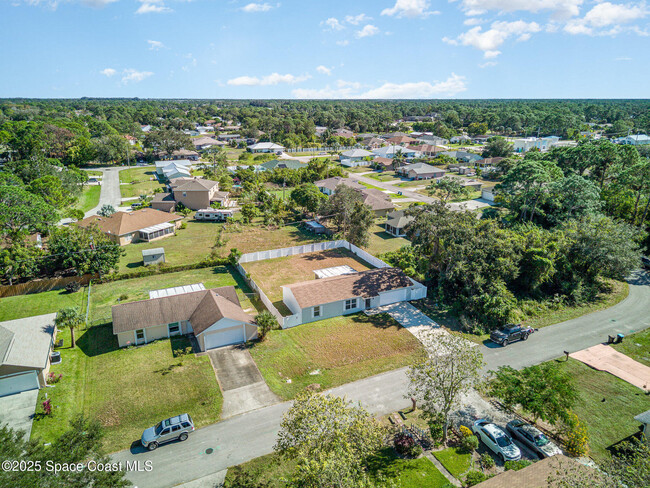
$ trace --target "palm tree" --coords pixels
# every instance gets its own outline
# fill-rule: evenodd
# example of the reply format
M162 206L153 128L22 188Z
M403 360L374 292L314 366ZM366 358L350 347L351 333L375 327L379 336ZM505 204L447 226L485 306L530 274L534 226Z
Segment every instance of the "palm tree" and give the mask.
M79 309L75 307L68 307L70 308L65 308L58 311L54 323L57 328L64 328L66 327L70 329L71 337L71 347L74 348L75 344L74 328L83 324L85 320Z
M400 148L394 153L393 162L393 168L395 171L404 164L405 160L405 156Z

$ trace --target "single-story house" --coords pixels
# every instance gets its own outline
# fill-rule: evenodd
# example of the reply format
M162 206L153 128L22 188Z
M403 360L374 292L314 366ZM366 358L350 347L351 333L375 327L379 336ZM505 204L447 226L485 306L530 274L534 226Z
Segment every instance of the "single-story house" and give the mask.
M161 177L170 180L172 179L191 176L191 169L192 163L188 160L180 160L176 161L155 161L156 173Z
M280 169L284 168L294 170L305 168L309 165L297 160L279 160L275 159L270 161L267 161L259 165L259 171L271 171L275 169Z
M427 144L423 144L418 146L408 146L408 149L411 149L417 151L423 155L433 157L447 150L447 148L442 146L438 146Z
M286 148L283 146L270 142L261 142L248 146L247 149L252 153L275 153L280 151L284 152Z
M342 152L340 157L340 161L343 166L351 167L362 166L369 166L371 163L371 161L367 160L375 155L371 152L363 149L353 149Z
M333 195L336 189L339 185L344 185L354 189L362 189L366 188L355 180L350 178L336 177L332 177L323 180L319 180L314 182L315 186L323 193L327 195Z
M558 482L570 474L576 471L584 471L584 479L589 479L590 471L595 469L584 465L573 459L563 455L555 455L536 462L520 470L507 470L473 486L476 488L549 488L550 485L548 481L550 476Z
M412 280L398 268L386 267L297 283L283 286L283 301L293 314L299 315L300 323L307 323L353 313L383 305L410 300L411 292L416 286Z
M550 136L546 137L540 138L533 137L523 138L519 138L514 140L514 152L526 152L532 149L538 149L543 152L547 151L557 144L560 138L556 136Z
M405 165L397 169L395 172L413 180L423 180L442 177L445 173L445 171L441 169L425 163L414 163Z
M227 142L241 138L240 134L219 134L217 137L219 141Z
M474 163L479 160L484 159L478 154L465 151L447 151L442 153L443 154L454 158L459 161L467 163Z
M472 142L476 144L485 144L491 136L483 135L477 135L471 137Z
M382 134L382 138L387 140L387 139L395 137L406 136L408 136L409 135L403 132L394 132L390 133Z
M314 131L316 136L320 137L327 132L328 128L325 126L315 126Z
M462 186L476 191L480 191L482 186L482 182L473 179L465 178L460 176L454 175L450 175L443 178L447 178L452 179L459 182ZM440 181L440 179L437 180Z
M201 351L232 344L242 343L257 337L257 327L252 316L242 310L234 286L223 287L197 291L121 304L112 306L113 332L117 337L119 346L139 345L176 335L194 334Z
M164 248L160 247L161 248L148 249L142 250L143 262L145 266L147 266L161 263L165 263L165 253Z
M406 145L411 144L417 142L417 139L404 135L399 136L391 137L385 140L390 144L399 145Z
M344 128L340 128L333 132L333 136L345 138L354 138L354 133L350 130Z
M197 210L210 207L213 202L219 203L223 207L229 206L229 192L219 192L219 182L200 178L182 178L172 180L169 185L175 201L182 204L186 207L193 210Z
M461 135L459 136L453 136L449 141L453 144L459 144L471 142L471 138L469 136L465 135Z
M423 134L422 136L418 137L418 140L424 143L437 146L444 145L448 144L450 142L447 139L429 134Z
M85 228L96 226L112 240L122 246L132 242L143 241L148 242L175 234L175 229L179 227L182 216L150 208L145 208L132 212L125 212L119 211L107 217L94 215L76 222L75 225Z
M218 221L225 222L228 218L232 218L234 214L234 209L223 209L205 208L197 211L195 215L195 220L214 221Z
M393 159L389 158L380 157L376 157L372 160L374 164L380 166L382 170L386 170L389 169L393 167Z
M396 237L403 237L407 235L405 230L406 226L414 220L414 217L405 215L405 210L399 210L397 211L389 212L387 215L387 220L385 226L386 232Z
M492 157L490 158L484 158L474 162L475 165L480 168L491 168L493 167L505 158L503 157Z
M392 145L388 146L382 147L372 150L373 154L380 157L387 158L394 158L396 154L400 153L403 154L406 159L412 159L418 156L418 152L412 149L396 145Z
M648 410L634 417L634 419L642 424L642 431L646 439L646 443L650 444L650 410Z
M50 365L50 356L56 332L54 324L55 314L47 314L20 319L0 322L0 397L40 388L46 386L46 379Z
M198 152L190 150L184 149L178 149L180 150L173 151L171 157L172 160L184 160L197 161L199 160L199 156Z
M395 206L392 202L388 194L376 189L368 188L361 189L354 189L362 195L363 199L363 203L369 206L377 217L382 217L387 215L387 213L395 209Z
M215 140L214 138L208 137L202 137L191 140L196 150L199 151L206 150L212 147L223 146L226 144L224 142Z
M362 144L369 149L375 149L380 147L384 145L385 141L384 140L374 136L370 137L367 137L362 140Z
M618 144L641 145L645 145L650 144L650 137L645 134L638 134L636 135L628 135L628 136L615 139L614 142Z

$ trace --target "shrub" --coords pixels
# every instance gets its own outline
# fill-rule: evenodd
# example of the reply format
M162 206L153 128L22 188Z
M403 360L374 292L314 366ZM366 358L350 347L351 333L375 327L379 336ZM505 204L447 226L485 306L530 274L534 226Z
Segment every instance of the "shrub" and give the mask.
M517 471L522 469L532 464L531 460L521 459L520 460L514 461L506 461L504 465L506 471L510 470Z
M182 222L180 226L180 229L186 229L187 227L187 222Z
M57 374L49 371L46 381L49 384L53 384L58 383L61 379L62 378L62 374Z
M482 453L480 457L480 462L482 467L487 470L492 469L495 465L495 461L492 456L488 453Z
M279 327L278 321L274 315L267 311L264 311L256 316L256 322L258 326L258 335L260 340L263 340L269 331L275 329Z
M413 437L404 432L399 432L394 436L393 443L395 448L398 453L403 456L408 457L417 457L422 453L422 449Z
M486 480L487 476L480 471L474 470L470 470L467 474L465 478L465 482L464 486L469 487L473 486Z
M77 281L71 281L65 285L65 290L70 293L74 293L78 291L81 287L80 283Z
M126 294L122 294L118 297L118 301L120 301L120 302L128 299L128 295Z
M473 435L471 435L462 438L460 442L460 449L466 453L470 453L477 449L479 445L479 441L477 437Z
M567 423L567 430L565 436L565 446L568 453L577 457L585 455L588 453L588 443L589 439L587 429L584 423L579 419L575 413L571 412L570 411Z
M471 430L471 429L465 426L466 425L461 425L459 428L459 430L462 436L465 437L473 436L474 435Z

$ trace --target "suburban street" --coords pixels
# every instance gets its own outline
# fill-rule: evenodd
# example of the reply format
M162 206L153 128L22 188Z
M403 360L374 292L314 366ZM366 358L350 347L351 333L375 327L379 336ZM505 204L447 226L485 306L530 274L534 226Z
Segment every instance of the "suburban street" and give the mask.
M284 402L234 417L198 430L185 442L175 442L151 452L146 451L136 442L131 450L116 453L111 457L116 461L153 461L152 472L134 471L127 473L127 477L138 487L169 487L214 474L227 468L272 452L283 414L289 407L291 402ZM521 368L563 356L565 350L573 352L607 341L607 336L621 333L626 335L650 327L650 274L638 270L629 278L629 296L619 304L607 309L547 327L532 335L528 341L511 344L505 348L490 344L481 346L486 363L485 371L505 365ZM404 396L407 386L406 367L341 386L330 390L332 394L345 397L354 402L358 402L372 413L379 415L390 413L411 404Z
M101 168L103 175L101 182L101 189L99 202L97 206L85 213L85 217L96 215L103 205L107 204L112 205L116 210L121 205L121 197L119 175L119 171L125 168L115 167L110 168Z

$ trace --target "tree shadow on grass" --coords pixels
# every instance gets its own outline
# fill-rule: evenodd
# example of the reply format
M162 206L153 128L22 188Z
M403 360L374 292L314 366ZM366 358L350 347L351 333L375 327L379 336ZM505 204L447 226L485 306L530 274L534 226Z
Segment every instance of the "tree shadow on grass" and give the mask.
M86 356L91 357L111 352L119 349L117 338L113 333L111 324L101 324L103 325L93 326L82 332L76 341L76 344Z
M387 313L381 313L370 316L368 316L363 313L359 313L351 317L352 321L359 324L370 324L379 329L383 329L398 328L402 326L396 321Z

